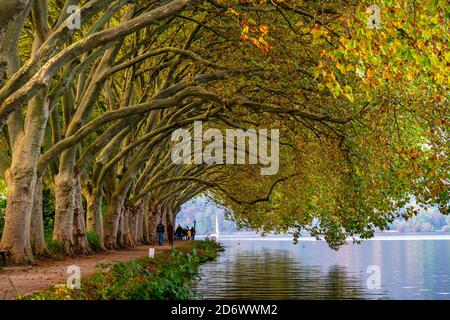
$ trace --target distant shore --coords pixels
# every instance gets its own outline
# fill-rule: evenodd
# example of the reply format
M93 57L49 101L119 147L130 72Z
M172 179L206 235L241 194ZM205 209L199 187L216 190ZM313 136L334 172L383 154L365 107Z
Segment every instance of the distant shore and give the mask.
M443 232L439 231L431 232L407 232L390 231L386 232L377 232L374 237L369 239L362 239L355 237L357 239L364 241L403 240L450 240L450 232ZM251 240L276 241L292 241L294 240L293 236L287 234L262 236L259 234L252 232L242 232L244 233L221 234L219 240L238 240L247 241ZM298 242L305 241L318 241L317 238L305 235L298 238ZM206 235L199 235L195 238L202 239L207 237ZM350 237L346 238L347 242L352 242L354 239Z

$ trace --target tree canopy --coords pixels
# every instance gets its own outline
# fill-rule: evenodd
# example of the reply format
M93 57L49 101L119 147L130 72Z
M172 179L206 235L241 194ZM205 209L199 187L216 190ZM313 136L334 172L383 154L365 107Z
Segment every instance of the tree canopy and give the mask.
M325 239L334 249L342 244L347 236L372 237L375 228L385 229L397 216L393 215L414 196L421 205L439 205L442 212L448 213L449 195L449 25L450 12L446 1L427 0L419 2L381 0L375 8L370 1L234 0L85 0L0 0L0 121L1 127L0 174L7 184L7 204L1 245L18 263L33 261L33 254L47 254L42 210L43 190L49 189L55 196L53 239L60 242L68 255L76 251L90 253L87 232L98 234L102 250L154 240L155 226L160 221L173 221L183 203L199 194L206 194L229 209L240 225L266 231L306 230ZM278 174L260 175L262 164L211 164L192 162L180 166L172 161L172 133L181 128L192 131L199 120L205 129L279 129L280 159ZM407 218L415 214L412 206L402 215Z

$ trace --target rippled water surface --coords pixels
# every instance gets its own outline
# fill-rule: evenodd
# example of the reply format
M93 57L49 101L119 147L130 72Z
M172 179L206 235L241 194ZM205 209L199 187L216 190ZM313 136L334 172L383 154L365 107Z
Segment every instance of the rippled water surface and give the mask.
M393 238L368 241L359 244L348 244L336 252L320 241L302 241L295 245L290 241L276 240L226 239L221 241L226 249L216 260L202 265L200 269L200 279L193 285L204 299L420 299L450 299L450 235L431 240ZM380 270L380 289L369 289L367 283L374 285L375 278L367 271L371 265Z

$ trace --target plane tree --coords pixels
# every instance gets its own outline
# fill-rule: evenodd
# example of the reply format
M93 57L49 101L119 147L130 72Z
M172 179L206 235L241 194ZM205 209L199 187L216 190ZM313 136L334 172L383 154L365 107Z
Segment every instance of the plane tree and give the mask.
M110 249L152 241L156 222L173 222L182 204L198 194L205 193L227 206L240 224L258 229L281 232L307 230L318 236L322 234L332 247L339 247L347 235L371 237L375 228L386 228L394 211L404 205L412 194L426 204L439 203L444 211L448 203L448 108L448 8L431 0L417 6L381 1L384 25L378 29L366 25L368 3L362 2L266 1L199 1L195 0L149 1L56 1L34 0L12 7L1 1L0 28L0 122L2 126L2 149L0 153L0 169L8 188L6 216L1 245L17 263L33 261L33 253L46 254L42 213L42 186L49 186L55 196L55 221L53 239L62 243L67 254L73 254L74 248L90 254L86 233L93 232L99 235L101 249ZM280 130L280 170L274 176L260 176L261 165L228 165L197 163L176 166L171 159L172 133L178 129L192 130L196 121L223 132L228 128ZM68 28L79 13L81 20L79 29ZM79 5L79 12L70 13L70 5Z

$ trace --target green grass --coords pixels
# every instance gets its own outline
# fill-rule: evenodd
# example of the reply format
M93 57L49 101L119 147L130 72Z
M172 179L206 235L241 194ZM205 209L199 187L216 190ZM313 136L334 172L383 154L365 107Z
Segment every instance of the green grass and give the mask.
M50 238L48 239L46 239L46 244L49 251L55 257L63 254L64 252L64 246L62 242L58 240L54 240Z
M43 300L169 300L184 300L198 297L189 285L197 273L200 263L213 259L222 248L218 243L211 241L194 241L176 249L158 252L153 259L146 257L125 263L118 263L111 266L101 266L101 270L82 278L80 290L70 290L64 285L59 285L20 299Z
M90 231L88 231L86 235L87 235L87 239L90 247L93 251L98 252L100 251L100 239L98 234L94 232Z

